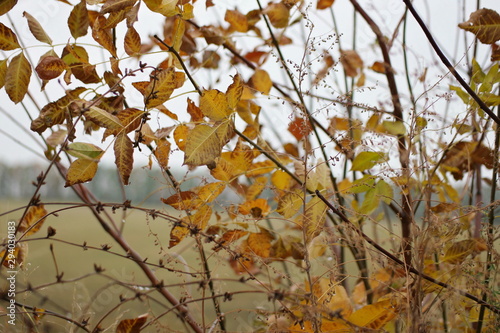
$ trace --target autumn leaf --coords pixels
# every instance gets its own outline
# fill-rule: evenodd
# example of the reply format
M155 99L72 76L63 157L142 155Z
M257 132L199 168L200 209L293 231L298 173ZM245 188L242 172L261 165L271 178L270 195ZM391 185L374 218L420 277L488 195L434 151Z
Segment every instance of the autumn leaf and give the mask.
M120 321L116 329L116 333L140 333L141 331L142 326L145 324L148 317L148 314L144 314L132 319L124 319Z
M29 29L33 35L38 41L49 44L50 45L52 44L52 40L45 31L40 23L32 16L28 13L27 12L23 12L23 16L27 18L28 24Z
M262 93L266 95L269 94L273 84L271 79L269 75L266 70L260 69L256 69L250 80L250 84L253 88Z
M309 125L308 121L300 117L295 117L293 121L291 122L290 123L288 127L288 131L295 137L297 141L299 141L309 134L312 130L310 126Z
M231 28L235 30L236 31L241 32L243 33L248 31L249 27L247 17L243 14L236 10L231 10L227 9L225 15L224 20L230 24Z
M355 50L345 50L341 52L341 54L340 61L345 71L347 76L351 77L355 77L359 74L359 70L363 67L364 64L363 61L359 55Z
M78 142L74 142L67 145L66 152L71 155L80 159L89 159L93 160L97 162L102 156L104 152L101 148L89 143Z
M200 99L200 109L203 114L209 118L214 121L222 121L228 117L231 113L231 111L228 107L226 96L223 92L215 89L204 91Z
M113 57L117 58L117 53L116 46L114 42L114 39L110 28L103 28L106 24L106 20L104 16L98 16L95 21L93 25L91 26L92 30L92 36L95 41L106 49Z
M8 66L5 77L5 89L10 99L16 104L22 101L27 92L31 76L31 66L30 64L22 52L14 57Z
M17 4L18 0L2 0L4 1L0 1L0 15L2 15L8 12Z
M210 218L212 214L212 210L209 206L205 205L200 207L195 213L182 218L183 225L176 225L171 229L170 235L169 248L173 247L180 243L191 231L200 230L204 230L207 225Z
M271 3L264 9L264 13L268 16L271 23L275 28L284 28L288 26L288 23L290 12L289 8L282 2L276 3Z
M157 140L157 146L154 150L154 154L161 168L166 169L168 168L168 164L170 153L170 149L171 145L169 141L163 139L161 140Z
M203 202L199 199L197 194L192 191L182 191L177 193L176 193L167 198L161 198L162 202L169 205L178 210L194 210L198 208Z
M122 11L120 10L126 9L133 6L138 1L136 0L107 0L101 8L100 14L104 14L108 13Z
M389 322L396 317L397 313L392 305L390 300L384 300L376 303L367 305L356 311L350 316L347 319L349 322L360 327L374 329L381 329Z
M124 185L128 185L130 176L133 168L133 143L127 135L127 134L123 132L116 137L114 145L115 161L121 179Z
M454 243L448 247L441 261L447 262L453 264L458 264L463 263L466 257L474 253L478 253L487 250L488 248L483 240L477 239L468 239L460 241Z
M141 49L141 40L140 36L134 27L129 27L125 35L124 44L124 48L126 53L131 56L134 56L139 54Z
M220 156L222 148L230 139L233 133L233 126L231 121L225 121L220 123L212 125L201 124L196 126L189 132L189 136L186 143L184 164L193 166L206 165L210 165L214 163L216 158Z
M483 8L471 13L468 21L461 23L458 25L460 28L473 33L482 43L487 44L492 44L500 40L500 15L496 11L489 9Z
M76 39L79 37L85 36L87 34L90 22L89 21L87 9L85 0L81 0L78 4L74 6L68 18L68 26L70 30L72 36Z
M320 10L328 8L332 6L335 0L318 0L316 8Z
M379 152L360 152L354 159L352 163L351 170L358 171L364 171L370 169L377 164L383 162L384 160L384 154Z
M20 222L18 229L19 233L27 233L24 235L28 236L33 234L39 231L43 224L48 213L43 204L38 205L29 207L29 208L24 217Z
M178 0L142 0L151 11L159 13L167 17L175 16L175 15L179 14L179 9L178 11L177 4Z
M144 95L144 101L147 108L152 108L162 104L168 100L174 90L179 87L183 84L185 79L183 72L176 72L174 66L167 69L160 71L151 81L146 88Z
M305 232L305 242L308 243L322 231L326 218L326 206L322 200L316 196L306 203L304 213L298 216L297 220L297 224L302 227Z
M83 159L78 159L72 162L67 172L66 176L66 180L65 187L71 186L89 181L93 179L97 171L98 167L96 160L90 159L85 158Z
M270 213L271 209L266 199L258 198L259 199L251 200L247 201L239 205L238 209L241 214L246 215L250 215L254 218L260 219L266 216Z
M145 113L141 110L136 108L127 108L120 111L116 116L118 120L124 127L117 126L113 128L107 128L103 135L103 140L110 135L117 135L121 132L128 133L136 129L140 126L142 119Z
M271 242L274 238L271 233L261 228L261 232L257 233L249 233L247 240L247 245L251 253L263 258L268 258L271 253L271 246L272 246Z
M19 48L20 48L20 46L18 42L16 34L9 28L1 23L0 24L0 50L13 50Z
M48 55L50 56L45 56L40 59L40 61L36 67L35 70L40 79L45 80L50 80L55 78L59 76L67 69L67 65L63 60L56 56L52 56Z
M7 59L3 59L5 60L0 60L0 88L2 88L5 84L6 75L8 66Z

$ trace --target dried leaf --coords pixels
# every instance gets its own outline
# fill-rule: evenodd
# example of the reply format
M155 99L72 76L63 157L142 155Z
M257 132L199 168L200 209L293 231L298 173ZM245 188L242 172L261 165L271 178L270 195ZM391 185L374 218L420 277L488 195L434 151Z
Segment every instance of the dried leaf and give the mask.
M0 88L2 88L5 84L6 75L8 66L7 59L3 59L5 60L0 60Z
M215 162L215 158L219 157L224 146L229 140L233 134L233 127L232 122L227 121L210 126L203 124L195 126L189 133L186 144L184 164L193 166L206 165L211 165Z
M159 13L167 17L175 16L175 15L179 14L179 9L177 8L177 4L178 0L142 0L151 11Z
M20 233L27 233L24 235L28 236L33 234L37 232L42 226L45 220L45 216L49 213L45 210L43 203L38 205L29 207L29 208L25 216L21 221L18 229Z
M145 324L148 317L148 314L144 314L137 317L138 318L129 319L125 319L121 320L116 329L116 333L140 333L141 331L142 326Z
M16 34L9 28L1 23L0 24L0 50L13 50L19 48L20 48Z
M11 61L7 69L5 80L5 89L10 99L16 104L22 101L24 97L27 92L31 76L31 66L30 64L22 52L14 57Z
M168 168L168 164L170 153L170 149L171 145L169 141L163 139L161 140L157 140L157 146L154 150L154 154L161 168L166 169Z
M189 98L187 100L187 111L188 113L191 117L191 122L195 123L203 120L204 116L200 108Z
M65 187L71 186L73 185L83 183L92 180L95 175L98 167L97 162L91 159L78 159L73 161L67 171Z
M180 150L185 151L186 147L187 139L189 132L189 128L185 125L180 124L176 127L174 131L174 139L177 145Z
M254 218L258 219L262 218L266 216L270 213L271 209L266 199L258 198L259 199L251 200L247 201L239 205L238 210L241 214L246 215L250 215Z
M271 3L264 9L264 13L268 16L271 23L275 28L284 28L288 26L288 22L290 13L289 9L284 3L280 2L278 3Z
M133 143L127 135L127 134L123 132L116 137L114 145L115 161L121 179L124 185L128 185L130 176L133 168Z
M249 250L254 254L260 257L265 258L269 258L271 251L271 245L272 247L271 241L275 238L268 232L263 230L259 233L252 233L248 236L247 241L247 245Z
M305 233L306 243L308 243L315 237L323 230L323 226L326 218L326 206L322 200L318 197L313 197L310 201L306 203L305 209L304 213L300 216L299 215L296 223L304 229L305 229Z
M225 15L224 20L230 24L232 29L236 31L244 33L248 31L249 27L247 17L243 14L236 10L231 10L227 9Z
M117 12L121 10L134 6L137 0L107 0L104 4L101 9L100 14L104 14L113 12Z
M139 54L141 50L141 40L140 36L134 27L129 27L125 35L124 40L124 48L126 53L131 56L134 56Z
M47 144L53 147L55 147L63 143L66 137L67 133L67 131L65 130L59 130L55 131L48 137L46 139Z
M93 160L97 162L101 158L104 153L102 149L94 145L89 143L77 142L73 142L68 145L66 149L67 153L71 155L80 159L89 159Z
M128 133L136 129L140 126L142 119L144 115L144 111L136 108L127 108L120 111L116 116L119 121L124 127L117 126L115 129L107 128L103 135L103 140L110 135L117 135L121 132Z
M98 16L92 27L92 35L93 39L107 50L113 57L117 58L117 53L116 47L112 33L110 29L103 28L106 24L106 20L104 16Z
M373 304L367 305L356 311L352 315L348 317L348 321L353 324L364 328L377 329L381 329L389 322L396 317L397 313L392 305L390 300L384 300Z
M177 193L176 193L167 198L161 198L162 202L169 205L178 210L194 210L198 208L203 202L199 199L196 193L192 191L182 191Z
M228 88L226 92L227 104L228 108L233 112L237 110L236 109L241 98L243 91L243 87L241 77L238 73L233 78L233 82Z
M41 25L35 18L25 11L24 13L23 11L23 16L27 18L28 24L29 29L35 38L39 41L51 45L52 41Z
M295 117L295 119L291 122L290 123L288 127L288 131L299 141L309 134L312 130L312 129L309 125L308 121L300 117Z
M482 43L487 44L492 44L500 40L500 15L496 11L489 9L483 8L471 13L468 21L461 23L458 25L460 28L473 33Z
M351 77L355 77L359 74L359 70L363 67L363 61L359 55L355 50L346 50L341 52L341 55L340 60L343 67L347 76Z
M56 56L43 56L40 61L36 67L35 70L40 79L45 80L50 80L55 78L61 75L63 71L67 69L67 65L63 60Z
M441 261L447 262L453 264L459 264L463 262L470 254L476 253L487 250L487 245L486 247L483 240L477 239L468 239L453 243L446 251Z
M231 111L228 107L226 96L223 92L215 89L204 91L200 99L200 109L203 114L209 118L214 121L222 121L228 117L231 113Z
M375 61L369 68L374 71L381 74L385 74L386 70L384 63L379 61Z
M169 69L163 70L157 75L156 79L152 79L152 80L148 85L145 92L144 96L144 100L147 108L152 108L162 104L167 101L170 97L173 91L184 83L185 78L183 72L175 72L175 67L170 67Z
M215 183L210 183L201 187L197 190L197 194L200 200L201 200L205 203L209 203L216 199L224 190L226 188L226 184L223 182L213 182Z
M85 36L87 34L89 25L90 24L85 0L81 0L78 4L74 6L68 18L68 26L70 30L72 36L76 39L79 37Z
M84 113L85 117L93 122L99 126L109 129L114 130L119 130L124 128L119 118L100 108L95 106L91 106L89 110Z
M3 15L8 12L17 4L18 0L3 0L1 1L0 2L0 15Z

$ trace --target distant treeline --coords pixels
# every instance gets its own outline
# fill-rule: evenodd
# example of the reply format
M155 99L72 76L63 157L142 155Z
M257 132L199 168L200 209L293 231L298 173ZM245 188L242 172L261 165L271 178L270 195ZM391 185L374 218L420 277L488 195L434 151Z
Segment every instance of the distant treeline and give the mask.
M46 170L47 165L7 166L0 163L0 198L5 199L26 199L31 197L35 189L33 184L36 180L38 175ZM139 202L146 201L152 203L158 203L161 196L162 198L174 193L165 177L159 169L148 170L146 169L136 168L133 173L131 179L131 184L125 187L126 198L135 202ZM111 202L123 202L123 197L122 189L119 184L119 177L116 171L116 168L112 166L100 165L97 173L93 181L85 184L96 196L100 201ZM52 168L41 190L42 200L52 199L76 199L76 196L72 190L64 187L64 181L55 168ZM180 172L175 172L182 178Z

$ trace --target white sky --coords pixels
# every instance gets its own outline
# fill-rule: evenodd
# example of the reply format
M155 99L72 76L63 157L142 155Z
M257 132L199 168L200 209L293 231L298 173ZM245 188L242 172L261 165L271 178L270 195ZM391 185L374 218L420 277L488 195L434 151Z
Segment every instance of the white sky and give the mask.
M71 7L54 0L50 1L22 0L9 15L10 19L5 15L0 17L0 21L11 28L13 23L20 33L20 38L24 46L37 45L29 48L30 60L35 67L40 55L50 49L36 41L27 28L26 20L22 15L22 11L27 11L41 23L54 41L56 51L59 55L62 48L68 40L69 32L65 22ZM457 23L462 22L461 7L465 2L467 17L475 8L476 0L441 0L437 1L416 1L416 7L429 25L436 38L447 54L455 59L460 59L464 53L464 44L463 33L459 32L457 41ZM8 134L0 132L0 139L3 144L0 153L0 161L10 165L43 162L44 160L13 141L9 136L18 140L40 152L42 151L30 137L36 137L36 133L29 135L21 130L2 112L0 112L0 129ZM400 18L404 8L402 0L375 0L369 1L359 0L360 4L371 13L385 33L390 33ZM408 43L412 61L411 66L416 72L436 62L435 56L431 56L430 47L414 21L410 18L409 25L410 36ZM230 1L215 1L219 14L213 9L207 14L204 9L204 1L200 0L195 4L197 8L196 19L222 20L226 8L238 8L242 13L256 7L256 3L248 0ZM352 7L348 0L337 0L333 7L338 23L339 29L343 31L341 42L345 49L349 49L351 45ZM31 102L15 105L8 99L3 88L0 92L0 107L29 131L29 121L23 107L27 108L34 118L37 114ZM54 79L49 83L45 93L39 92L38 79L34 74L31 79L31 91L40 106L63 96L64 89ZM149 34L162 34L162 19L157 15L149 15L147 9L143 4L136 28L143 37ZM374 41L373 35L362 19L358 17L359 28L358 37L361 58L371 53L369 47ZM310 16L316 26L312 36L328 34L333 26L325 14L320 17ZM482 0L480 6L500 11L500 2L496 0ZM378 91L371 95L366 93L367 102L377 105ZM101 51L95 47L95 53L90 55L95 63L103 59ZM141 97L137 92L130 100L134 106L140 107ZM136 153L135 159L140 166L147 162L144 154ZM109 141L104 144L100 144L100 137L84 139L105 148ZM380 81L381 86L385 86L384 76L375 76L367 71L368 75ZM104 158L104 163L111 163L115 159L110 151ZM16 55L18 51L1 52L0 58ZM429 83L436 83L439 78L437 72L429 78ZM297 53L287 53L291 58L300 56L303 50L297 48ZM205 78L200 74L196 78L203 87ZM395 59L400 59L400 48L395 47ZM226 76L221 87L224 91L230 77ZM364 59L365 65L370 66L372 62L379 59ZM167 102L167 107L175 110L175 102ZM488 63L485 52L480 61ZM154 58L148 57L146 61L155 64ZM270 119L284 119L269 114ZM395 63L395 69L402 68L401 64ZM472 35L468 34L468 41L472 42ZM197 100L196 94L192 94L190 98ZM129 67L134 66L134 62L128 62ZM403 75L398 75L399 79L404 80ZM94 47L86 47L90 52ZM191 89L190 84L186 83L187 88ZM128 63L122 61L123 67ZM158 61L164 59L163 54ZM223 74L232 75L235 72Z

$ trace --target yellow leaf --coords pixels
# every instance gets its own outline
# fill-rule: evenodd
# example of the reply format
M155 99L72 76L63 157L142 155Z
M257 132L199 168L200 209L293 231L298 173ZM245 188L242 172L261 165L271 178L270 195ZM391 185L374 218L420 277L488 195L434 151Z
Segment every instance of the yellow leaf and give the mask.
M266 71L261 69L256 69L250 80L250 84L253 88L262 93L266 95L269 94L270 91L272 87L272 81L269 75Z
M0 88L2 88L5 84L6 75L7 69L7 59L3 59L5 60L0 60Z
M243 91L243 87L241 77L239 74L236 74L233 79L233 83L228 87L226 94L227 101L227 105L230 111L232 112L236 111L237 107L242 95Z
M25 216L21 221L18 229L21 234L26 232L26 236L36 233L42 226L45 220L45 216L49 213L45 210L43 203L38 205L29 207L29 208Z
M185 151L186 147L187 137L188 137L189 129L186 125L179 125L175 128L174 133L174 139L177 145L180 150Z
M64 70L68 68L66 64L63 60L56 56L52 56L42 56L38 64L35 69L35 70L39 77L43 80L50 80L55 78L62 74Z
M30 64L22 52L12 59L7 69L5 80L5 89L10 99L16 104L22 101L26 93L27 93L31 75L31 68Z
M492 44L499 40L500 40L500 15L496 11L489 9L483 8L471 13L468 21L458 24L459 27L476 35L476 36L482 43L487 44Z
M281 170L277 170L272 174L271 179L272 184L278 189L281 190L287 190L290 188L294 181L291 176L287 173Z
M124 128L121 122L118 117L100 108L95 106L91 106L89 110L84 113L86 118L99 126L112 130L120 130Z
M242 204L239 205L238 209L241 214L246 215L252 215L253 218L262 218L268 215L271 209L267 202L267 200L262 198L258 198L258 199L247 201Z
M157 146L154 151L154 154L161 168L166 169L168 168L168 164L170 152L170 146L171 148L170 142L164 139L160 140L157 140Z
M98 165L97 167L97 162L91 159L78 159L73 161L67 171L65 187L71 186L77 184L78 184L92 180L95 175L97 171Z
M72 36L76 39L79 37L85 36L87 34L89 25L89 20L88 13L85 0L81 0L77 5L75 5L70 14L68 20L68 26L70 30Z
M146 88L144 96L144 101L147 108L152 108L162 104L168 100L174 90L182 85L185 79L183 72L175 72L175 67L170 67L167 69L162 71L157 74L156 78L153 78Z
M305 242L308 243L322 231L326 216L326 205L319 197L315 196L306 204L304 213L297 218L297 224L302 227L305 231Z
M233 126L230 121L227 121L211 126L203 124L195 126L189 133L186 145L184 164L193 166L206 165L213 165L216 157L220 156L222 148L229 140L233 134Z
M138 318L129 319L125 319L121 320L116 329L116 333L140 333L141 331L142 326L145 324L148 317L148 314L144 314L137 317Z
M463 262L468 255L486 250L487 248L484 243L480 240L476 239L468 239L453 243L446 251L442 261L448 262L452 264L459 264Z
M248 231L240 230L228 230L223 234L218 242L221 246L226 246L236 241L242 237L248 234ZM216 251L221 248L220 247L216 247L215 249Z
M135 108L126 108L128 109L121 110L116 116L121 124L125 127L118 127L114 129L107 128L103 135L103 140L110 135L117 135L121 132L128 133L136 129L140 126L144 113L142 110Z
M194 210L198 208L203 202L199 199L196 193L192 191L182 191L177 193L176 193L167 198L161 198L162 202L169 205L178 210Z
M284 3L280 2L278 3L271 3L264 9L264 13L268 16L271 23L275 28L284 28L288 26L288 22L290 13L289 9Z
M142 0L151 11L159 13L167 17L175 16L175 15L179 14L179 11L176 5L177 5L178 0Z
M227 9L225 15L224 20L230 24L232 29L237 31L240 32L247 32L249 28L247 17L243 14L236 10L231 10Z
M267 182L268 178L263 176L261 177L257 177L253 183L246 189L245 194L245 198L248 202L248 200L253 200L257 198L267 186Z
M228 107L226 96L223 92L215 89L204 91L200 99L200 109L203 114L209 118L214 121L221 121L227 118L231 113L231 111Z
M272 161L268 160L260 162L258 162L254 163L248 167L248 171L245 173L247 177L253 177L269 173L275 170L276 169L276 165Z
M364 328L377 329L381 329L389 322L396 317L396 311L392 305L390 300L386 300L367 305L356 311L346 319L353 324Z
M246 149L236 149L232 152L223 152L217 160L216 167L211 170L211 174L214 178L225 181L229 181L233 178L244 173L249 167L254 157L250 150Z
M116 138L114 143L115 163L118 169L119 174L122 181L124 185L128 185L130 176L133 168L133 143L130 139L125 133L120 133Z
M259 233L252 233L248 236L247 241L247 245L251 252L258 256L265 258L269 258L271 251L271 241L275 238L268 232L263 230Z
M281 197L278 203L277 212L286 218L290 218L296 214L304 204L303 193L302 191L296 191L290 192Z
M16 34L9 28L1 23L0 24L0 50L12 50L16 49L21 47L20 46L18 42Z
M129 27L127 31L124 38L124 47L125 51L128 55L133 56L139 54L141 49L141 40L140 36L134 27Z
M205 203L209 203L216 199L224 190L226 186L224 182L214 182L201 187L197 190L197 194L200 200L204 201Z
M24 13L23 11L23 16L27 18L28 24L29 29L33 35L38 41L49 44L49 45L53 44L51 39L47 34L41 25L35 18L25 11Z

